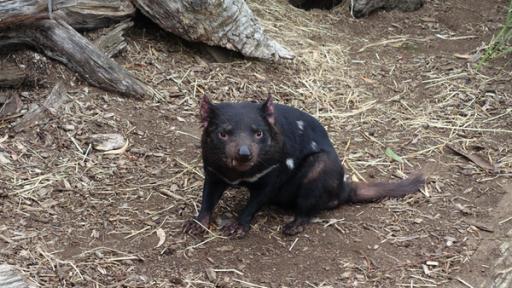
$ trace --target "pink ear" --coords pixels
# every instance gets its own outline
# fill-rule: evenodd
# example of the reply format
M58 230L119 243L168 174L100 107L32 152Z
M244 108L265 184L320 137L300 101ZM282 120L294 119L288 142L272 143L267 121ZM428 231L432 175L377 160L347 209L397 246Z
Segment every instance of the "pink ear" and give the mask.
M200 103L200 118L202 127L206 127L208 123L211 112L212 105L207 95L204 95Z
M273 100L272 95L269 94L268 98L267 99L263 104L263 111L268 121L271 125L274 125L275 123L275 117Z

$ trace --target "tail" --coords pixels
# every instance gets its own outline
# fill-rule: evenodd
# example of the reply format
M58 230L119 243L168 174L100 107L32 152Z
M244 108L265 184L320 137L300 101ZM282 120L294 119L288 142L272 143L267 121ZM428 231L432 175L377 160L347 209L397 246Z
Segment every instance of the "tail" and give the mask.
M425 178L422 174L418 174L404 180L396 182L384 182L362 183L346 183L349 193L349 202L355 203L366 202L370 202L389 197L398 198L418 191L425 183Z

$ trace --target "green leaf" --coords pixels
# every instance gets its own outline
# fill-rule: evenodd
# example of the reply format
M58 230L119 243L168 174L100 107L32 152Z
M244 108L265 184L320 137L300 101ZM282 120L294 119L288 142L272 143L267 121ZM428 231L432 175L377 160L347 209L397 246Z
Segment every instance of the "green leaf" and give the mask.
M404 162L402 158L394 152L391 148L387 147L385 151L385 154L392 159L401 163L403 163Z

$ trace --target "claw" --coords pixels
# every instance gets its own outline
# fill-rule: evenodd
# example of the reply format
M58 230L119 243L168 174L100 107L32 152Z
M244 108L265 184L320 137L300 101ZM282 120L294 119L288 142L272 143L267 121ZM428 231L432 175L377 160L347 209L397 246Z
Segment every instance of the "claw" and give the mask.
M238 222L234 222L234 223L229 224L222 227L222 232L223 230L224 235L228 236L232 238L242 238L246 235L249 230L249 226L244 225Z
M309 222L309 218L305 217L297 217L292 221L290 222L285 225L284 226L282 230L283 234L290 236L296 235L303 232L305 229L305 225Z
M185 233L191 235L198 235L203 234L207 231L208 223L207 219L203 219L203 221L199 220L201 219L194 218L189 220L185 222L182 229L183 233Z

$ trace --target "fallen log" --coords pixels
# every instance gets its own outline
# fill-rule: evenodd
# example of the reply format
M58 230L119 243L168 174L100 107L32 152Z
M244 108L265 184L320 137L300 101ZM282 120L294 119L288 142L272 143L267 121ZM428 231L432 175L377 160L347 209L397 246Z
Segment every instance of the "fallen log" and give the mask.
M95 47L89 40L85 38L65 22L58 20L41 20L26 27L0 32L0 47L4 43L8 43L27 44L37 49L49 57L59 61L78 74L89 83L105 90L116 92L126 95L139 97L147 95L157 97L159 97L159 93L133 76L127 71Z
M49 7L51 7L51 15L53 19L61 20L67 23L75 29L96 29L110 26L113 24L132 17L135 12L135 7L127 0L113 0L109 1L95 0L76 0L72 1L66 0L52 0L50 4L48 0L0 0L0 29L8 28L20 24L29 25L38 20L50 18L50 11Z
M245 56L269 60L274 59L294 59L294 54L264 33L263 29L247 5L243 0L221 0L217 1L203 0L163 0L159 1L147 0L132 0L137 7L148 17L164 29L190 41L198 41L214 46L219 46L239 52Z
M47 10L47 1L29 0L0 0L0 29L8 27L12 27L19 24L24 23L31 22L48 17L46 12Z
M138 79L110 58L114 54L126 45L121 33L132 24L125 23L106 37L98 40L105 50L111 50L105 55L94 44L73 29L95 29L109 26L114 23L130 18L135 13L135 8L129 1L123 0L112 1L84 0L71 1L57 0L52 0L52 19L41 19L43 14L47 12L48 0L13 0L9 1L0 1L0 29L9 23L11 28L0 30L0 47L15 44L29 45L49 57L62 63L92 85L107 90L130 96L140 97L144 96L161 97L158 92ZM11 25L14 23L23 23L16 26Z

